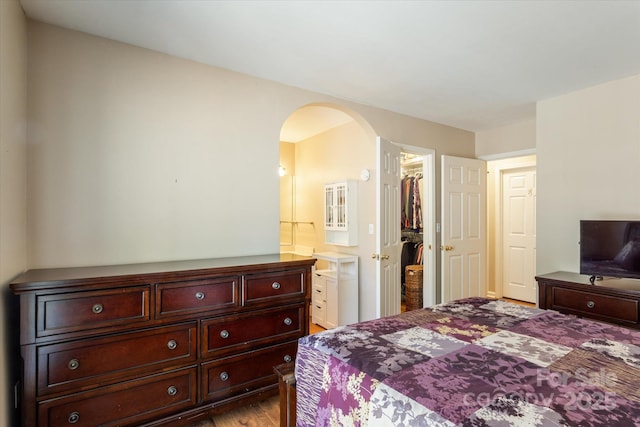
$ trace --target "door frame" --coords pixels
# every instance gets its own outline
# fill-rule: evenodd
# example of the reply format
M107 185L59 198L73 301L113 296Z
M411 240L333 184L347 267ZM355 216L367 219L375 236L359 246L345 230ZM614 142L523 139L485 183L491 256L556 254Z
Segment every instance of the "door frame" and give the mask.
M532 167L537 168L537 160L534 153L534 157L528 156L523 158L521 157L502 159L500 164L493 168L494 174L494 225L493 229L494 237L494 281L495 287L493 292L487 292L488 296L495 298L503 298L503 269L504 261L503 246L504 242L503 237L503 196L504 190L502 185L504 174L519 169Z
M436 282L436 244L435 239L436 215L435 170L435 150L428 148L396 143L403 152L422 156L423 166L423 180L424 200L428 201L427 209L422 208L423 238L423 307L428 307L437 303L437 290L439 286ZM428 290L430 283L433 288Z

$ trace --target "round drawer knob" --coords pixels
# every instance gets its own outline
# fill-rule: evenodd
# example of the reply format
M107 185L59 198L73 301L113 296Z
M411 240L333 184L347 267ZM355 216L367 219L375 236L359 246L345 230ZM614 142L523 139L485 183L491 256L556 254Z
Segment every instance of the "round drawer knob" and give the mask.
M280 289L281 288L281 284L278 282L273 282L272 284L272 288L276 290Z
M176 387L174 386L169 386L167 390L167 394L170 396L174 396L176 395L178 391Z
M286 363L288 363L292 361L292 357L289 355L285 355L283 359Z
M227 330L223 330L220 332L220 336L224 339L225 339L229 338L230 334Z
M594 308L595 306L595 302L593 301L588 301L587 303L587 307L590 308Z
M78 368L79 366L79 361L76 359L71 359L68 363L68 367L70 370L74 370Z
M68 417L68 422L69 424L73 424L77 423L80 419L80 416L78 412L72 412Z
M177 342L174 340L170 340L169 342L168 340L167 347L171 350L173 350L177 348Z
M205 296L205 293L203 292L198 292L195 294L195 298L198 300L204 300Z
M229 374L226 372L222 372L219 377L220 377L221 382L222 381L227 381L229 378Z
M292 325L293 322L291 318L288 317L284 319L284 324L288 326Z
M94 304L92 308L93 313L98 314L100 314L103 310L103 305L101 304Z

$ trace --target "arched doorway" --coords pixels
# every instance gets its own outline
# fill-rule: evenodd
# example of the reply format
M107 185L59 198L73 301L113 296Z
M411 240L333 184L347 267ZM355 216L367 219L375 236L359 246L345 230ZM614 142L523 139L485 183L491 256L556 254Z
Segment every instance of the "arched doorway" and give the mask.
M376 206L379 193L376 187L377 161L376 143L377 133L360 115L341 106L330 104L308 104L294 111L284 123L281 129L280 162L284 170L281 180L281 248L285 251L306 253L310 250L321 251L337 251L359 257L359 303L360 321L378 317L377 300L379 291L376 274L377 261L370 256L376 252L377 222ZM358 186L358 246L334 246L325 244L323 224L323 188L325 184L344 180L355 180ZM431 150L399 145L402 149L420 156L430 156L426 164L433 165L433 154ZM429 280L430 289L435 287L434 266L425 277L425 283ZM427 221L435 223L435 216L431 215ZM368 171L369 179L362 178L364 171ZM425 302L433 303L433 298L425 298ZM425 172L433 178L434 170Z
M281 178L280 233L283 251L303 253L311 248L317 252L336 252L359 257L358 274L359 278L358 307L361 313L367 313L366 307L375 305L375 271L372 267L371 255L375 247L375 230L369 231L369 224L375 224L376 191L375 186L375 132L368 123L357 114L339 105L327 104L310 104L302 107L293 112L283 124L281 132L280 161L286 172ZM357 246L343 246L327 244L325 240L324 219L324 185L348 180L354 181L357 186ZM371 180L361 180L362 170L370 170Z

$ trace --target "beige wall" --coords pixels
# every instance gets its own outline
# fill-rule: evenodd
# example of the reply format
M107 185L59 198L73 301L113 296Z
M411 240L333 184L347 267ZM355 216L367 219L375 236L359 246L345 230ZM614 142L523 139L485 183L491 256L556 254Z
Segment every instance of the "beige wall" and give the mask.
M472 133L340 100L135 47L35 22L30 22L29 106L29 267L42 267L117 263L275 252L279 251L279 174L279 135L282 124L295 109L310 103L338 103L358 113L383 137L408 144L438 148L444 153L472 156L475 147Z
M281 252L291 251L296 243L295 240L295 231L293 222L295 218L295 144L287 142L280 142L280 146L279 165L283 167L285 171L285 175L280 177L279 181L280 187L280 247Z
M162 54L38 23L30 23L29 80L29 168L29 267L105 264L278 252L278 157L279 126L287 116L286 107L276 105L277 85ZM301 102L296 91L292 91L292 103Z
M526 121L488 130L477 132L475 137L476 145L475 149L476 157L486 159L502 158L507 156L512 157L516 157L534 152L536 147L536 121L533 119Z
M1 313L0 342L4 343L0 352L0 425L9 426L16 422L12 421L13 409L13 387L19 373L18 367L12 365L13 357L18 350L14 341L17 323L9 317L18 309L10 295L8 285L12 278L25 269L27 264L26 231L26 190L27 180L26 155L27 81L26 77L27 57L27 44L26 21L22 10L17 0L1 0L0 5L0 208L0 286L2 291L0 295Z
M557 270L579 271L579 219L640 219L640 192L637 187L640 180L640 74L539 102L537 106L537 162L538 184L537 211L537 273L545 273Z

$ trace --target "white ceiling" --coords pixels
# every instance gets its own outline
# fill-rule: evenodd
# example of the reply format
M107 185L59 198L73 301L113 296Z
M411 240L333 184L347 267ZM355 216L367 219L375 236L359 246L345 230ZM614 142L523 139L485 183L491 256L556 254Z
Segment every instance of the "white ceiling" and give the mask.
M20 0L30 18L325 94L473 131L488 129L534 118L536 101L608 81L640 73L640 1L402 1L310 1L104 0Z

